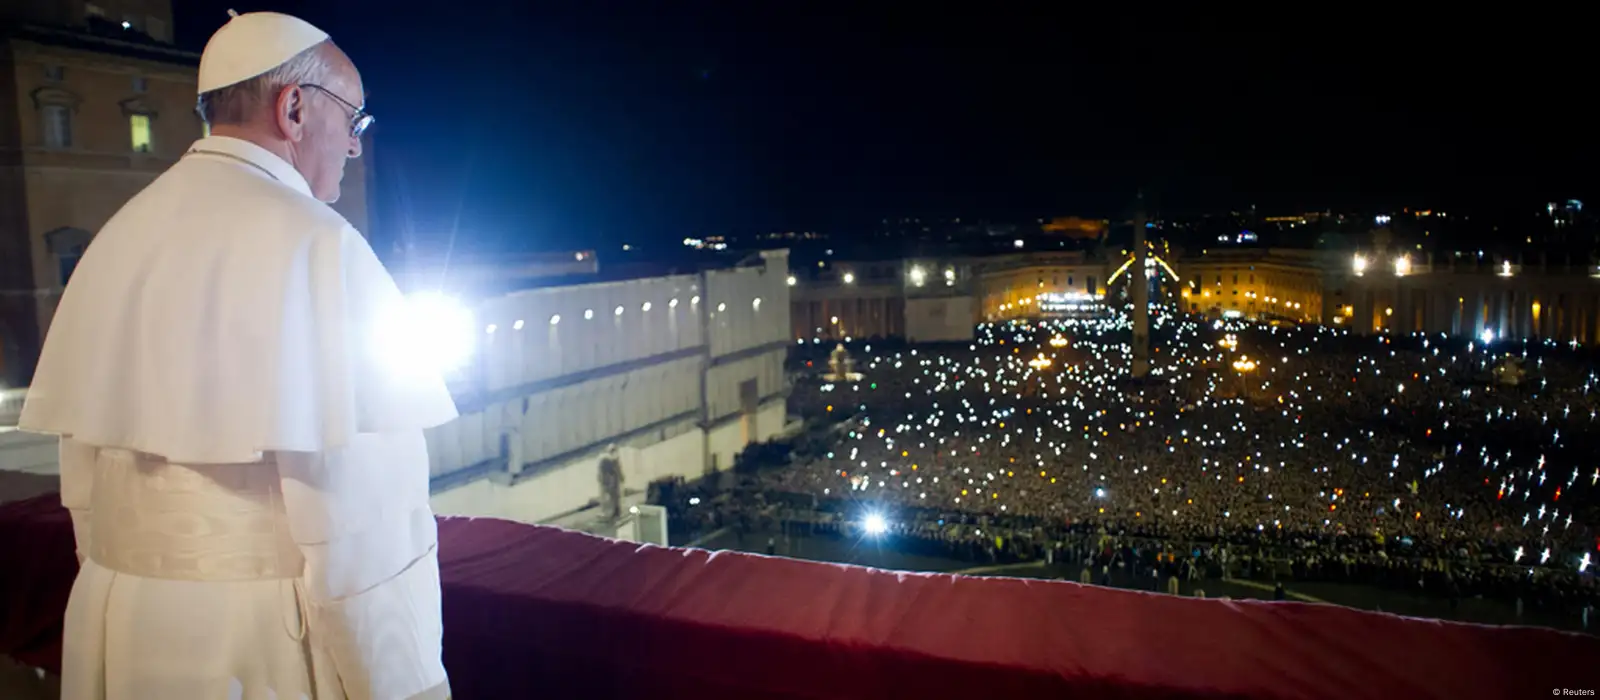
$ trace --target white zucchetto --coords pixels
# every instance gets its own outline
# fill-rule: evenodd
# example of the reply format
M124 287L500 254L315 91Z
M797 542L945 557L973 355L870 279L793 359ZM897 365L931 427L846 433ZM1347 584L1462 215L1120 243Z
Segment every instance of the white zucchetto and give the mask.
M328 39L327 33L305 21L289 15L271 12L237 14L230 10L231 19L213 34L203 51L198 72L198 92L202 94L238 83L260 75L281 65L298 54Z

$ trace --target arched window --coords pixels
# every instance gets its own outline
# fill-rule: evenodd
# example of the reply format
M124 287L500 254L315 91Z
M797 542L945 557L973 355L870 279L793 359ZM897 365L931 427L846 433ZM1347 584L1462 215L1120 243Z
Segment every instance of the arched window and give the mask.
M45 86L34 90L29 94L39 115L41 144L49 148L71 148L73 144L73 117L82 99L77 94L59 87Z

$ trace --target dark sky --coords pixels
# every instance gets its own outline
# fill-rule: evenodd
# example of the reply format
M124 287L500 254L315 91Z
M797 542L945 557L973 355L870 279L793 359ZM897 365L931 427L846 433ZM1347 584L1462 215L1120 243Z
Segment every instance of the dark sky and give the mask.
M1586 106L1595 83L1583 22L1544 18L1316 14L1126 15L1064 11L1052 2L1026 12L934 13L924 4L736 2L461 3L461 15L438 2L175 0L180 40L198 48L231 7L294 12L328 30L361 67L375 115L379 240L407 232L424 244L447 239L459 212L460 243L470 249L541 248L679 239L691 235L781 230L862 231L883 215L961 216L1006 219L1056 214L1118 215L1140 186L1169 214L1257 205L1272 210L1385 206L1454 206L1592 194L1597 153Z

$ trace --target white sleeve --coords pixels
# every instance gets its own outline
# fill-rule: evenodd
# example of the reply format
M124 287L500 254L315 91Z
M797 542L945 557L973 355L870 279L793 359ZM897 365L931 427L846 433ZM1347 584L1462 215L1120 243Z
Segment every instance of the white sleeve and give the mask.
M448 697L448 683L441 659L442 632L435 524L428 502L428 456L421 431L389 434L358 434L347 448L325 453L277 453L290 532L307 561L302 583L308 611L308 642L332 658L345 693L354 700L380 700Z
M95 462L98 452L97 448L63 436L59 443L60 497L63 505L70 513L74 530L78 558L80 565L91 551L92 535L91 521Z

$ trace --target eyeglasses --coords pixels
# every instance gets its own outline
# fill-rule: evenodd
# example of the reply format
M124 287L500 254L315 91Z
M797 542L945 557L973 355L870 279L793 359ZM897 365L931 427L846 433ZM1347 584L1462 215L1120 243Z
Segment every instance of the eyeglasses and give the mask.
M367 113L364 107L353 104L344 99L332 91L322 86L314 84L301 84L300 87L314 89L327 95L352 111L350 119L351 134L352 138L358 138L369 128L373 125L375 119L372 115Z

